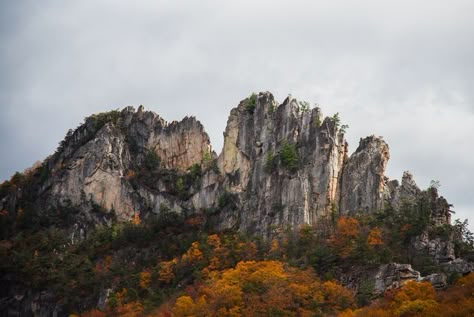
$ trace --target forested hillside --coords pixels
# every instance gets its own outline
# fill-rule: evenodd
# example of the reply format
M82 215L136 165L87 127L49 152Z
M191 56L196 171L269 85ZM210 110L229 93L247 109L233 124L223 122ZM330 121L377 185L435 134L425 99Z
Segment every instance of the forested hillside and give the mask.
M222 152L217 156L202 125L193 117L169 123L154 113L130 107L90 116L77 129L69 131L55 153L42 162L0 184L0 316L67 316L71 314L89 316L376 316L467 316L473 312L474 239L466 221L452 220L452 206L439 193L439 182L434 182L426 189L420 189L409 172L405 172L400 181L387 179L384 173L390 155L388 146L381 137L371 136L361 139L358 148L350 156L344 134L348 126L342 123L338 113L324 118L320 109L290 97L279 105L270 93L264 92L246 97L230 112Z

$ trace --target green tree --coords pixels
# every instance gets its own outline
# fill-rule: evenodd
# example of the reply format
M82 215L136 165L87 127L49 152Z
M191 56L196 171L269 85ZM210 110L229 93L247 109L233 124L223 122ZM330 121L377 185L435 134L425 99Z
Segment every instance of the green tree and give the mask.
M298 169L299 159L297 150L295 144L285 141L282 145L280 152L280 161L283 167L292 172L294 172Z

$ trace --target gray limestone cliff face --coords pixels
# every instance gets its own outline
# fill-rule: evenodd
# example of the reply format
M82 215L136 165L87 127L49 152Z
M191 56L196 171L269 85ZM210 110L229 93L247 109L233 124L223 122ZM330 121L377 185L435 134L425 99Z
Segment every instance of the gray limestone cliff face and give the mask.
M221 170L225 176L224 187L239 198L238 210L233 218L237 223L222 224L231 228L237 226L243 231L267 233L274 227L297 226L303 224L311 224L330 212L331 204L337 201L337 186L344 160L347 154L347 146L342 134L338 133L335 122L327 117L324 121L319 108L305 109L296 99L289 97L279 106L275 101L273 95L267 92L256 95L255 108L249 108L247 100L242 101L237 108L232 109L224 136L224 146L218 161ZM285 160L284 156L291 156L290 160Z
M415 182L411 173L407 171L404 171L400 185L396 180L389 183L390 198L389 199L390 203L395 209L399 209L402 203L405 202L414 203L422 192Z
M424 191L420 190L410 173L404 172L401 182L387 179L384 174L390 155L388 146L381 137L370 136L362 139L356 151L348 158L348 147L336 117L323 118L320 108L310 109L307 104L290 96L279 105L270 92L263 92L242 101L230 113L224 135L224 145L219 157L212 151L210 140L201 123L191 116L170 124L155 113L129 107L122 110L90 116L78 129L69 132L57 151L34 173L36 180L30 189L20 187L14 192L0 198L0 211L6 210L14 216L25 196L35 197L34 206L46 213L74 212L73 222L64 224L71 230L71 242L85 237L89 226L115 221L128 222L137 211L145 222L149 216L169 210L184 214L201 213L212 229L232 229L268 238L280 229L295 228L303 224L314 225L322 218L336 214L369 213L381 211L386 204L394 210L423 202L430 221L422 232L411 239L408 253L412 259L427 257L447 274L458 273L463 274L474 271L474 264L466 260L455 258L453 234L444 235L443 226L451 222L450 204L434 188ZM420 280L420 274L407 264L389 263L367 272L349 274L344 284L357 286L364 276L374 283L374 296L380 295L387 289L398 287L408 280ZM14 311L33 310L38 305L47 312L61 311L50 300L49 294L31 294L20 291L12 303ZM446 276L441 273L425 277L440 289L446 284Z
M341 179L339 209L341 213L346 214L350 212L370 212L380 210L383 208L387 190L387 180L384 175L385 169L390 156L388 146L382 138L373 136L361 139L358 148L350 157L344 166Z
M119 219L126 219L133 214L135 207L130 195L133 191L130 185L122 180L130 163L131 157L124 137L120 130L111 124L107 124L102 127L93 139L82 146L68 159L61 162L62 168L51 180L52 185L50 193L60 205L69 202L74 206L80 206L89 201L101 206L107 210L115 210Z
M424 191L419 188L413 178L412 174L407 171L403 173L401 184L391 182L389 187L390 194L385 198L394 210L399 210L405 208L404 206L415 206L420 204L424 205L429 219L426 227L418 236L411 238L410 249L411 256L414 258L429 257L436 265L441 264L448 267L452 261L455 260L454 241L453 233L445 232L442 231L443 226L451 223L451 206L444 197L439 196L437 188L431 187ZM424 209L414 208L413 212L422 213Z
M188 202L168 194L169 189L162 176L152 180L152 187L134 183L135 171L141 170L150 151L156 153L161 168L171 171L173 175L183 174L194 164L201 164L204 158L212 159L216 156L212 151L208 135L199 121L192 117L187 117L181 121L168 123L154 113L146 111L140 106L137 110L129 106L120 112L115 111L103 118L96 116L89 117L84 124L74 132L70 132L55 155L47 160L49 176L42 188L41 197L44 206L71 206L82 211L88 219L97 222L97 216L90 212L94 206L108 214L111 210L118 221L128 221L134 213L145 210L158 213L161 206L165 205L179 212Z
M247 232L268 235L277 228L297 227L303 224L314 224L331 213L369 212L380 211L386 202L396 209L405 201L415 201L424 194L416 185L410 173L405 173L400 184L396 181L390 181L383 175L390 156L388 146L381 137L370 136L361 140L357 149L349 158L347 145L336 117L323 118L320 108L309 109L308 104L290 96L279 105L270 92L262 92L242 101L230 113L224 135L224 145L219 157L212 151L209 138L200 122L190 116L181 121L168 123L155 113L129 107L116 111L90 116L76 131L70 131L56 153L45 161L47 176L40 184L37 195L40 207L52 209L67 206L79 209L83 218L93 223L111 221L108 216L114 215L118 221L128 221L136 211L143 215L160 213L162 209L185 213L213 211L217 229L231 228ZM449 204L435 192L431 192L431 217L437 226L450 222ZM19 196L13 195L0 200L0 207L14 210ZM144 169L151 152L159 159L159 168L150 170ZM191 179L189 169L199 165L199 174L196 179ZM438 245L446 250L446 257L451 258L451 247ZM419 246L433 244L420 238ZM77 225L80 236L81 226Z
M382 295L384 291L389 290L394 288L398 288L408 281L413 280L417 281L421 280L420 273L412 268L411 265L407 264L389 263L380 266L377 272L374 277L375 284L373 293L376 297Z
M193 117L187 117L179 122L175 121L168 123L163 119L153 112L148 111L144 111L141 105L137 111L130 107L126 108L121 112L124 119L123 126L126 128L128 136L133 145L139 149L147 149L155 152L160 159L162 167L169 169L176 169L180 171L184 171L194 164L200 164L204 156L212 153L209 137L205 131L201 123Z

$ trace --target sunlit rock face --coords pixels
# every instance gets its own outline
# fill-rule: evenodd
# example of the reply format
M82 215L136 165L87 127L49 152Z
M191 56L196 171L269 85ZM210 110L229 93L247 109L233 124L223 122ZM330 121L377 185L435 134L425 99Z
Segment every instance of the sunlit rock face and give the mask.
M201 164L205 158L209 160L215 157L208 136L200 122L193 117L186 117L182 121L168 123L153 112L146 111L140 106L137 111L132 107L128 107L119 112L115 112L113 119L108 118L103 126L97 127L101 121L93 116L74 132L70 132L57 153L48 159L49 177L44 189L45 204L59 207L66 204L82 210L90 219L98 215L91 214L91 206L98 206L106 213L112 213L120 221L127 221L137 212L141 212L145 209L157 213L162 205L181 212L183 203L170 195L162 177L153 178L153 188L134 183L131 176L141 169L150 152L156 153L160 169L173 171L178 174L184 173L195 164Z
M382 138L373 136L360 140L360 144L355 153L350 156L344 167L341 179L340 194L340 203L339 208L343 214L356 211L369 212L382 209L385 201L387 189L387 180L384 175L385 169L390 156L388 146Z
M434 190L428 193L420 190L408 172L404 174L401 183L389 180L384 174L390 155L388 146L381 137L371 136L361 139L357 150L349 157L343 127L337 115L323 117L321 110L290 96L279 104L270 92L262 92L246 98L230 111L224 135L224 144L219 157L212 151L210 140L201 123L192 117L169 123L155 113L130 107L88 117L83 124L74 131L69 132L55 154L48 158L43 166L41 180L36 182L38 188L35 192L37 204L42 209L58 212L67 207L74 210L75 226L80 229L83 222L91 224L129 221L136 212L145 217L169 210L188 215L195 213L211 215L215 229L233 229L269 237L278 230L316 224L322 217L381 211L387 205L397 209L404 203L414 203L421 197L430 201L430 216L434 226L450 222L449 203ZM445 259L452 259L452 246L428 241L422 236L415 245L422 250L443 249ZM2 209L16 210L21 194L20 190L14 195L0 198Z
M249 99L243 100L236 108L232 109L224 136L223 150L219 158L219 167L225 176L224 187L231 192L239 196L240 205L237 220L240 228L245 231L265 233L272 228L314 223L319 217L329 214L332 204L337 204L337 187L344 160L347 154L347 145L342 134L338 133L335 122L328 118L323 120L320 108L310 109L296 99L289 96L280 106L276 102L272 94L267 92L256 95L254 107L248 105ZM285 159L284 154L292 156L294 160L289 163ZM222 224L231 227L236 224Z
M71 245L85 239L97 227L138 219L143 223L154 221L160 213L175 212L203 226L204 233L230 229L268 240L303 225L314 225L315 233L330 236L338 216L353 216L360 220L399 216L422 225L406 244L406 257L413 264L387 263L379 265L350 263L337 269L337 280L357 292L363 284L372 286L370 297L374 298L411 280L429 280L438 290L446 287L448 278L474 271L472 259L456 258L456 243L463 239L450 229L451 206L445 198L439 196L435 185L421 191L409 172L404 173L400 182L388 179L384 174L390 155L388 146L382 137L370 136L361 139L358 148L349 156L342 123L337 114L324 117L320 109L290 96L279 105L270 92L261 92L242 100L230 113L225 131L223 148L219 156L212 150L209 138L201 123L192 117L169 123L155 113L131 107L90 116L75 130L70 130L56 152L39 165L0 189L0 215L34 216L40 227L59 227L66 230ZM8 275L3 281L11 286L3 310L9 315L62 315L62 309L48 290L39 292L25 288ZM418 267L424 268L425 262L443 271L422 277ZM103 288L98 307L103 307L111 288Z

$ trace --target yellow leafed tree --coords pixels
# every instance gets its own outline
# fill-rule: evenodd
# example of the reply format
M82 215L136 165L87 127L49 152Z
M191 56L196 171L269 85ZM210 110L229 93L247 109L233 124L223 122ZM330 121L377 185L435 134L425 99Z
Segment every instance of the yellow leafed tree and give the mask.
M136 210L134 213L133 219L132 217L131 223L135 225L139 225L141 223L140 219L139 214Z

